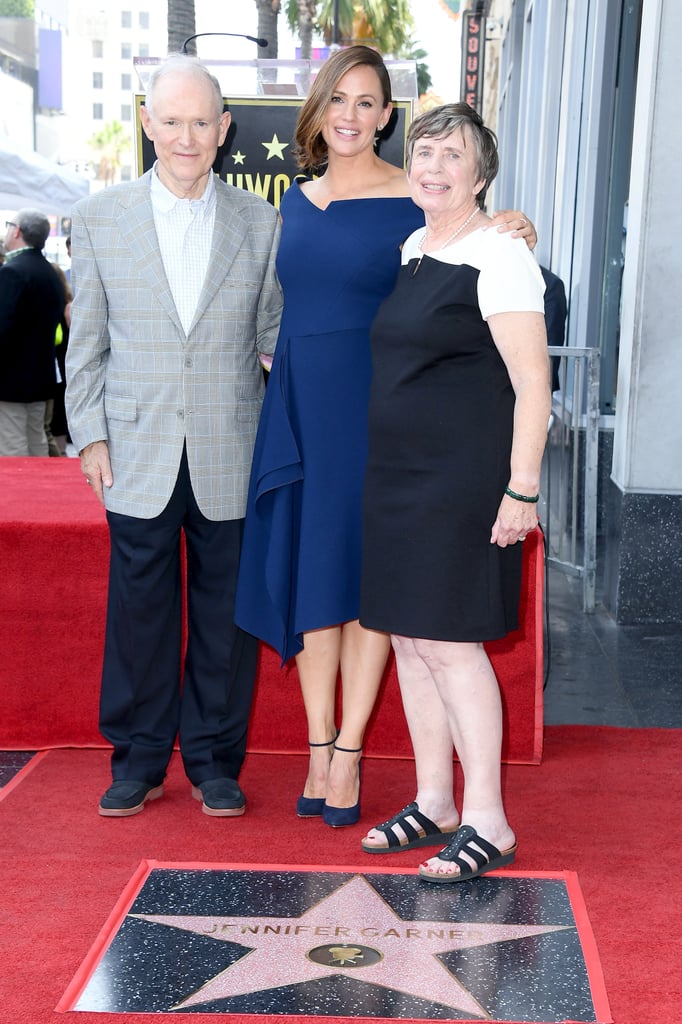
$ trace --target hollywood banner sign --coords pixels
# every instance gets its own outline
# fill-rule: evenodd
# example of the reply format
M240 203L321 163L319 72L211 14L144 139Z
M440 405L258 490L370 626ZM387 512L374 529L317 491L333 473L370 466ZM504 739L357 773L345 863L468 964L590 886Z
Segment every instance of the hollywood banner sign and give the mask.
M225 98L224 102L233 117L225 142L219 151L213 169L223 181L261 196L278 209L283 195L294 179L303 176L293 157L295 123L303 98L256 97L244 99ZM396 101L388 127L383 132L378 151L383 159L397 166L404 167L407 130L411 121L412 101ZM145 98L139 94L136 98L137 122L137 166L139 175L151 168L155 159L153 146L144 133L139 122L139 109Z
M460 91L464 101L482 115L486 19L484 15L465 12L463 16L462 39L461 84Z

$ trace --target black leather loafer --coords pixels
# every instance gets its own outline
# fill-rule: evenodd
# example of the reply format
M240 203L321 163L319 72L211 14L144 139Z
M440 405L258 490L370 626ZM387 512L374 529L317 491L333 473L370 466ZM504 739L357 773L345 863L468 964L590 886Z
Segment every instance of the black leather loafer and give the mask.
M230 817L244 814L246 806L245 796L236 781L228 778L218 778L201 783L197 786L192 786L192 796L202 802L202 809L205 814L212 816L221 816Z
M100 799L99 812L102 816L122 817L134 815L142 811L147 800L157 799L163 795L163 785L154 786L147 783L130 780L120 780L114 782Z

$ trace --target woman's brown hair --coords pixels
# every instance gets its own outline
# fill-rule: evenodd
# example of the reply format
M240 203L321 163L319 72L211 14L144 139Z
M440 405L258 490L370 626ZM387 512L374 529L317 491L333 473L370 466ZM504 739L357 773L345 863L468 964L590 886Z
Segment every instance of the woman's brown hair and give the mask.
M294 154L301 169L313 169L326 163L328 151L322 132L327 110L339 81L348 71L361 66L371 66L376 72L381 86L384 110L391 102L391 84L389 75L381 55L376 51L364 45L356 45L337 51L323 64L314 81L308 95L301 108L296 125Z

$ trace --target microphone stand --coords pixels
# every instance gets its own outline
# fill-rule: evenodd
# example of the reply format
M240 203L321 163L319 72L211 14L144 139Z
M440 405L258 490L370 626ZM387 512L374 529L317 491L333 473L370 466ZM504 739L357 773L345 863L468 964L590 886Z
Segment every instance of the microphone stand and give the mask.
M199 33L186 38L182 47L182 53L187 54L187 47L189 43L198 38L206 36L228 36L242 38L246 39L255 43L260 47L266 47L269 45L267 39L255 37L248 35L225 32L209 32L205 33Z

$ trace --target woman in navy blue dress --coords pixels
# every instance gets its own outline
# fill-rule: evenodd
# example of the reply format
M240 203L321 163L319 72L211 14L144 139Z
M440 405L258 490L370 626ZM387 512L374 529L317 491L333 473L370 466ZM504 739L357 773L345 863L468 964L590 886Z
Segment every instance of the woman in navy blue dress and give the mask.
M359 626L361 495L366 461L368 404L371 373L369 329L378 307L396 284L402 241L423 222L423 214L410 199L404 171L380 159L375 150L376 137L386 126L392 112L390 78L378 52L361 45L337 52L323 65L301 110L295 134L301 168L326 168L322 176L293 183L281 202L283 229L277 266L284 293L284 313L256 444L246 520L237 603L237 624L274 647L285 661L295 656L306 711L311 752L308 776L296 810L301 817L321 815L331 826L351 825L359 819L359 763L364 733L391 647L387 635ZM520 215L501 215L510 228L534 238L534 230ZM343 721L335 723L336 689L340 670L343 689Z

